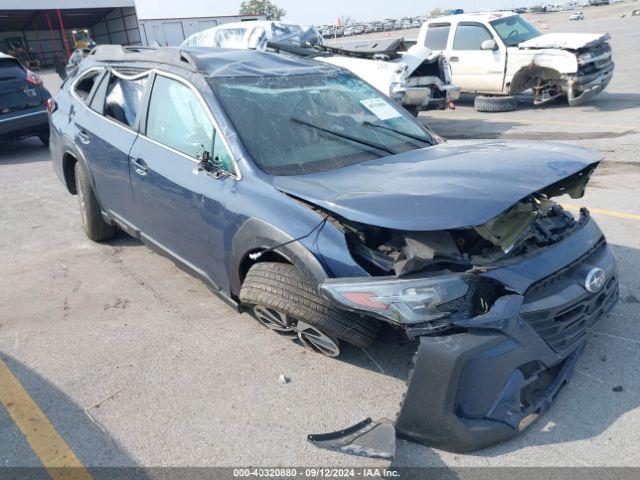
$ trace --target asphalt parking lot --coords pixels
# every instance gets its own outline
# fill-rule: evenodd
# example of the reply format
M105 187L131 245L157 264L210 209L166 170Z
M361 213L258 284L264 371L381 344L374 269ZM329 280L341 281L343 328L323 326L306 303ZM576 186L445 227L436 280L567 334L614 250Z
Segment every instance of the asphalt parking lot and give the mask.
M262 327L247 314L239 315L209 292L205 286L125 234L103 245L90 242L82 232L76 197L69 196L54 174L47 150L35 139L0 146L0 392L3 400L0 404L0 466L40 466L42 454L87 466L389 466L387 461L348 456L317 449L306 442L306 434L341 429L367 417L392 417L397 410L415 346L389 331L367 350L347 348L339 361L318 356ZM572 379L549 411L516 440L468 455L449 454L399 440L394 466L640 466L640 149L640 17L631 17L629 3L585 10L585 22L568 22L568 13L544 15L552 31L610 32L617 71L608 89L585 106L570 108L560 103L535 109L525 96L516 112L493 114L476 113L469 98L462 99L455 110L421 114L421 121L452 142L494 138L552 140L595 148L605 157L582 200L562 200L567 207L589 206L614 249L620 268L621 300L614 312L597 327ZM38 407L19 423L8 415L15 402L34 402ZM47 74L44 79L53 91L58 83L54 74ZM292 380L285 385L278 381L282 373Z

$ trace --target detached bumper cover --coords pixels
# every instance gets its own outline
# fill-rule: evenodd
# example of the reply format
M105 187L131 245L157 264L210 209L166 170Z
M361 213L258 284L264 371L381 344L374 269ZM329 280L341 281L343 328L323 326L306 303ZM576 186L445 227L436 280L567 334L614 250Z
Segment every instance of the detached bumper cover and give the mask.
M566 356L556 358L554 364L544 365L539 359L541 355L536 349L521 345L501 333L471 334L465 333L446 337L421 337L414 369L396 425L396 436L444 450L462 453L472 451L511 439L527 427L550 406L560 389L568 380L585 345L584 341ZM489 315L497 322L517 321L513 316L513 309L519 305L521 297L515 296L500 301Z

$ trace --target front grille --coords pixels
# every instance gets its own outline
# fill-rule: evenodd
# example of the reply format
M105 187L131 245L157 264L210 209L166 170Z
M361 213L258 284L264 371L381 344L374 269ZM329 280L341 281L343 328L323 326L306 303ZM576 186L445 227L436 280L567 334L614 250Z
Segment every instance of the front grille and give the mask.
M573 276L576 271L586 264L591 264L593 259L597 257L606 246L606 240L602 236L584 255L559 270L530 286L525 295L527 301L536 300L548 295L554 290L558 289L560 285L567 283L568 279Z
M526 305L552 296L570 285L575 285L578 278L583 279L583 267L596 264L606 246L606 242L603 237L585 254L565 267L531 286L526 293L524 307L521 316L546 342L550 347L559 352L575 346L586 334L602 315L610 310L618 298L619 290L617 277L613 275L608 278L603 289L596 294L589 293L580 285L583 293L556 307L544 310L527 311Z
M618 278L614 275L608 279L603 289L597 294L584 293L586 294L564 305L552 309L533 312L523 313L522 318L555 350L560 352L576 345L586 334L589 328L593 326L599 318L613 307L619 295Z

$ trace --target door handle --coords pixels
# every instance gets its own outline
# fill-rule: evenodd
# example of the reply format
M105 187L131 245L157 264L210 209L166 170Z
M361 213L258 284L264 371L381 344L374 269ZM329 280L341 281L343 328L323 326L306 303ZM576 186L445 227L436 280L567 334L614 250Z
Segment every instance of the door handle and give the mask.
M148 166L144 160L140 158L135 158L137 159L132 160L136 173L141 176L145 176L147 175L149 171L149 167Z
M449 58L449 61L452 62L457 62L459 61L459 57L455 56L453 56Z
M83 130L81 130L78 132L78 136L81 142L86 145L90 143L91 143L91 139L89 135Z

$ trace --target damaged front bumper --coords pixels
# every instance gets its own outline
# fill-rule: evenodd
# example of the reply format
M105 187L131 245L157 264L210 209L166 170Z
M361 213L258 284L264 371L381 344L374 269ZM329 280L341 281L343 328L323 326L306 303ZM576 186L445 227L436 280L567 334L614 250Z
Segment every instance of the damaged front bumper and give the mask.
M567 81L566 85L568 102L570 106L576 106L584 104L601 92L607 87L613 77L614 69L614 63L610 62L607 66L593 73L582 75L578 74L570 77Z
M472 318L452 320L454 329L439 335L419 336L419 345L401 409L393 426L398 437L440 449L462 453L477 450L515 437L548 409L563 385L568 381L585 346L588 333L598 321L612 309L618 299L618 283L614 256L592 219L570 239L539 255L516 264L480 274L509 286L509 292L496 300L486 313ZM348 439L335 434L321 444L311 441L321 447L362 455L371 450L382 456L379 445L390 445L390 439L382 440L379 435L390 430L378 428L374 449L369 445L372 435L360 435L351 428ZM594 272L598 272L600 279L598 285L589 284ZM416 327L407 327L408 333L420 331Z

